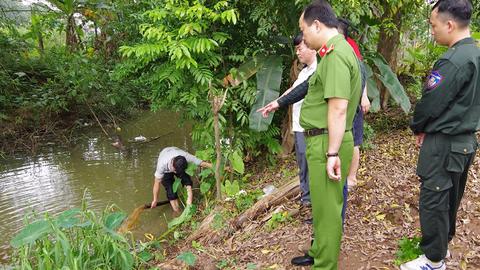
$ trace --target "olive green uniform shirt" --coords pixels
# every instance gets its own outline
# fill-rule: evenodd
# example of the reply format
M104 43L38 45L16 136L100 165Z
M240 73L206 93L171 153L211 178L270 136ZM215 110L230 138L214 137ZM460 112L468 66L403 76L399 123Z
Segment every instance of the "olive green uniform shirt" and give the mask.
M326 45L328 49L332 44L334 49L324 56L319 63L316 72L310 77L308 91L301 109L300 122L301 126L306 130L316 128L328 128L328 106L327 102L329 98L337 98L349 100L347 111L346 126L346 130L351 130L353 119L360 100L361 92L361 77L359 63L357 58L353 50L342 35L337 35L329 40Z
M422 133L435 133L439 132L449 135L454 135L468 133L474 133L478 128L480 116L480 49L475 45L475 41L471 38L467 38L458 42L449 49L435 64L432 71L428 77L423 92L421 100L417 103L412 121L410 126L415 134Z

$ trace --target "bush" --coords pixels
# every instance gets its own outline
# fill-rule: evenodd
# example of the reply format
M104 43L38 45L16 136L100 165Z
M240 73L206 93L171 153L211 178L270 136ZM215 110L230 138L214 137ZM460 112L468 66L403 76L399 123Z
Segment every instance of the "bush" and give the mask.
M13 238L11 244L14 248L13 262L15 269L131 269L140 262L139 258L131 252L133 246L123 236L114 231L120 226L126 215L120 212L112 212L107 209L99 217L92 211L87 209L84 202L81 209L75 208L64 212L52 219L47 213L44 218L36 219L27 218L29 224Z

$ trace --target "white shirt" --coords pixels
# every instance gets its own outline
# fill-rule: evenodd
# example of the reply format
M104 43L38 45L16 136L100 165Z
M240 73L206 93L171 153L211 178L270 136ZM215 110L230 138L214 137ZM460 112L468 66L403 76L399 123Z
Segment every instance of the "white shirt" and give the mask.
M177 156L184 156L189 163L193 163L197 165L200 165L202 161L196 157L188 153L183 150L176 147L166 147L160 152L157 163L156 169L154 177L161 180L163 178L164 174L173 172L172 168L169 166L173 158Z
M301 106L302 106L304 99L303 99L293 104L292 111L292 130L295 132L303 132L304 130L299 123L300 117ZM315 60L311 65L306 67L302 69L292 87L294 88L308 79L308 77L314 73L317 67L317 61Z

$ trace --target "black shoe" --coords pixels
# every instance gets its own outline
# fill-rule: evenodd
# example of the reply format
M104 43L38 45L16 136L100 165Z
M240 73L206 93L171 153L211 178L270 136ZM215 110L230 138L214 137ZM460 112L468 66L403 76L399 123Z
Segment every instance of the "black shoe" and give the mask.
M306 266L313 265L314 263L314 258L310 256L307 254L303 255L305 256L294 257L291 261L292 264L298 266Z

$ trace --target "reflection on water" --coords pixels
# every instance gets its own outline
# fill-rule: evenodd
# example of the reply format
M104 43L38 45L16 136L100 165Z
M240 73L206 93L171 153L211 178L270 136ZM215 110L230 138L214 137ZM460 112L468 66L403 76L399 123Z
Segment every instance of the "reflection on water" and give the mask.
M0 171L0 226L1 230L0 247L0 264L8 262L9 241L23 226L24 215L32 212L56 214L73 207L79 207L85 190L89 208L102 211L107 205L114 204L129 214L136 206L151 202L152 192L153 174L159 152L164 147L173 145L189 150L191 145L188 127L178 127L176 114L162 112L156 113L146 112L138 119L123 124L120 134L125 140L141 135L150 138L161 136L160 138L148 143L126 143L127 151L120 151L110 145L111 141L97 128L93 128L81 136L74 146L68 149L50 145L44 148L34 157L12 157L6 160L1 160ZM159 235L166 227L165 219L171 217L170 207L165 206L144 211L138 227L134 233L141 240L144 233ZM164 194L160 194L160 200L165 199Z

